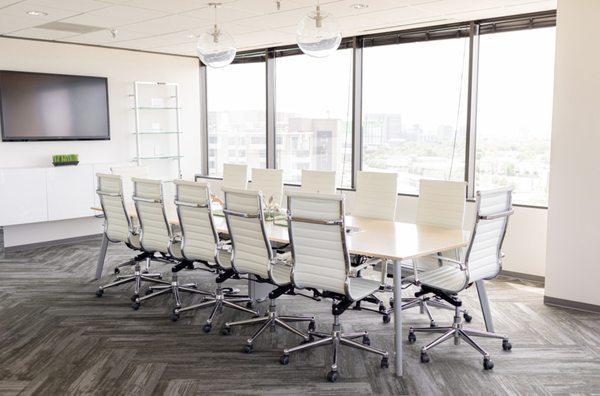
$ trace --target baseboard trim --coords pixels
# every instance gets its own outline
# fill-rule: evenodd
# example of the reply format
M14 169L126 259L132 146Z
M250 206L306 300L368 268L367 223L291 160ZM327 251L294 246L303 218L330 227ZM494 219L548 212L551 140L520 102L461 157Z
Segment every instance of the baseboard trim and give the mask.
M538 282L545 283L545 277L536 275L528 274L517 272L512 271L502 270L500 274L501 275L512 277L520 279Z
M553 306L578 310L583 311L596 313L600 313L600 306L592 304L563 299L548 296L544 296L544 304L548 305Z
M76 243L81 242L86 242L94 240L101 238L102 234L94 234L90 235L82 236L77 237L41 242L23 245L4 247L4 252L11 252L27 250L46 247L56 245L60 245Z

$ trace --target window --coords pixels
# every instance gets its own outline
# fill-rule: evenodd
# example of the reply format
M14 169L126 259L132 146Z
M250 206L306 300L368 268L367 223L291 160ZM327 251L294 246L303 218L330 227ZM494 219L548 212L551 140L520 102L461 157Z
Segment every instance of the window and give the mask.
M535 29L482 35L480 39L479 77L478 91L475 189L483 189L512 184L515 188L513 196L514 203L547 206L553 90L555 28Z
M304 55L298 55L276 58L276 166L284 171L284 181L288 183L301 183L301 169L324 170L336 171L338 187L351 187L352 161L352 49L343 49L322 60Z
M249 168L256 167L262 168L266 167L266 155L265 151L266 133L266 88L265 65L262 61L257 63L233 64L221 69L207 68L207 86L209 175L216 176L222 175L223 163L248 164Z
M363 149L362 154L363 170L397 172L399 193L418 194L419 179L465 180L465 154L469 47L467 38L450 39L370 47L363 50Z

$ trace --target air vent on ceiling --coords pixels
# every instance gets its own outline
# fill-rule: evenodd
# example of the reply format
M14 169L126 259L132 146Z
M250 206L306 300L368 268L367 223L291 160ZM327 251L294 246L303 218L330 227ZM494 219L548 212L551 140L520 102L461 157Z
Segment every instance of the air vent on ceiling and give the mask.
M399 30L397 29L413 26L425 24L433 24L441 22L447 22L454 21L451 19L438 19L434 20L429 20L423 21L407 24L393 25L387 26L368 29L363 30L363 32L371 32L385 30Z
M94 26L78 24L73 23L57 22L48 23L36 26L36 28L40 28L44 29L75 33L78 34L82 34L105 30L105 28Z

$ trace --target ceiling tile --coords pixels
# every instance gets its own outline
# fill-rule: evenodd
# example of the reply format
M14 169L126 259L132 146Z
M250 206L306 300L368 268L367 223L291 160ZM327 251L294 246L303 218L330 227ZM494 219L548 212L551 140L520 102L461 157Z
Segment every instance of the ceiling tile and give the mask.
M59 9L72 11L79 12L87 12L95 10L109 6L109 4L100 1L92 0L31 0L28 2L34 5L38 5L51 7Z
M20 37L40 39L47 40L54 40L63 39L73 35L74 33L55 30L38 28L29 28L10 33L12 35Z
M90 44L99 44L113 46L117 46L118 48L120 42L135 39L143 38L148 36L148 34L119 29L115 38L109 30L104 30L70 37L64 40L65 41Z
M20 2L0 9L0 14L18 17L23 17L31 19L32 21L36 21L36 25L69 17L77 14L77 11L72 11L55 8L43 5L34 4L32 1L27 0L27 1ZM36 16L26 14L30 11L40 11L45 13L48 15L40 15Z
M0 14L0 34L4 34L34 26L45 22L38 20L34 19L25 17L18 17L7 15Z
M84 24L109 28L122 26L166 16L167 14L163 12L138 8L118 5L116 6L112 6L73 17L65 19L64 22Z
M188 30L197 29L202 26L207 24L210 21L176 15L169 16L158 18L143 22L124 26L125 29L146 33L161 34L165 34L183 30Z

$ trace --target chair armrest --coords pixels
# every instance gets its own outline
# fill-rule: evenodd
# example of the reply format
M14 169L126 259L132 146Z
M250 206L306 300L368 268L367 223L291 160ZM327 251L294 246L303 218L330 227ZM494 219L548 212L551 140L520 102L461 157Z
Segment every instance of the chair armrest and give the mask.
M455 264L457 264L460 268L462 271L466 270L466 267L464 263L458 260L439 255L436 256L436 259L443 261L449 262Z
M371 258L367 260L367 261L360 265L351 267L350 271L350 275L353 277L357 276L359 272L367 268L367 267L376 265L378 263L383 260L375 258Z

